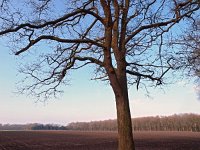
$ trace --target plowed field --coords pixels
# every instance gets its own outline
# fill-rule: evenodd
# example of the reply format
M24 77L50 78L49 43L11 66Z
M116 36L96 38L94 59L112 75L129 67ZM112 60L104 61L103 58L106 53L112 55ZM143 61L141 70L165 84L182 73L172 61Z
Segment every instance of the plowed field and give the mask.
M117 150L117 132L93 132L71 131L0 131L0 150ZM134 137L136 148L136 150L200 150L200 133L188 132L135 132Z

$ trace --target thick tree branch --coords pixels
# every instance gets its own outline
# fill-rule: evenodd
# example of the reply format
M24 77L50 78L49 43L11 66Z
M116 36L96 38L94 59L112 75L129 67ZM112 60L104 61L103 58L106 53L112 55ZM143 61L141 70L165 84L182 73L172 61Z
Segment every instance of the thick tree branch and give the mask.
M162 83L162 79L165 74L172 68L171 67L167 68L159 77L153 77L153 74L155 73L149 74L144 74L134 71L126 70L126 74L127 73L131 75L136 76L140 79L138 81L139 83L142 77L144 78L147 78L153 81L157 81L157 85L163 84ZM138 82L137 84L139 84Z
M64 43L81 43L79 44L84 43L93 44L99 47L105 48L104 47L104 45L99 43L96 41L88 39L65 39L54 36L47 35L43 35L39 37L34 40L31 40L29 44L25 47L21 49L22 50L16 52L15 55L19 55L19 54L24 52L28 50L30 48L37 43L42 40L51 40Z
M98 65L102 67L104 67L104 63L101 61L92 57L79 57L77 56L73 59L81 61L90 61L90 62Z
M152 80L153 81L157 81L161 82L161 79L157 77L153 77L151 73L151 75L142 74L138 72L134 71L126 70L126 74L127 73L131 75L135 75L134 76L147 78Z

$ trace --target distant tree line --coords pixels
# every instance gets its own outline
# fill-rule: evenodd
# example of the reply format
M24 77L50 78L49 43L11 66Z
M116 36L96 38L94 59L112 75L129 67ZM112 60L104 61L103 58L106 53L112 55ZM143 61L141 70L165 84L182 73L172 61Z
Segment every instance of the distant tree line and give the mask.
M1 124L0 125L0 130L65 130L67 129L66 126L64 126L53 124L44 124L35 123L31 124L3 124L5 125Z
M200 132L200 115L194 114L174 114L176 115L166 116L147 117L143 117L137 118L132 119L133 126L133 130L138 131L187 131ZM0 130L71 130L92 131L117 131L117 121L113 119L114 120L109 119L111 120L98 121L84 122L74 122L70 123L66 126L63 126L55 124L42 124L38 123L26 124L0 124Z
M0 130L31 130L32 124L0 124Z
M165 117L160 116L152 117L146 117L133 119L134 125L134 130L139 131L192 131L199 132L200 130L200 115L192 114L186 114L176 115L176 114L171 116Z
M31 130L64 130L68 129L64 126L57 125L53 124L45 124L47 125L41 124L34 124L31 128Z
M137 131L189 131L200 132L200 115L194 114L182 114L176 115L177 114L170 116L162 116L150 117L146 117L136 118L132 119L133 127L134 130ZM104 121L100 121L84 122L80 122L70 123L67 127L68 129L73 130L95 131L116 131L117 129L117 121L115 120L106 120Z
M68 124L67 128L71 130L76 130L91 131L117 131L117 123L116 119L114 120L109 120L99 121L83 122L73 122Z

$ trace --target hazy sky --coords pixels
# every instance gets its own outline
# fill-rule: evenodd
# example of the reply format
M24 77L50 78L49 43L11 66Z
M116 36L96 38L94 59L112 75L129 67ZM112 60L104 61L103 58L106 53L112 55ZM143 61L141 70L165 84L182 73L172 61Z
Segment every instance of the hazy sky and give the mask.
M112 119L116 118L116 114L114 96L110 87L104 83L90 80L92 71L87 69L82 69L74 73L72 78L71 85L65 87L63 96L58 99L53 99L44 104L45 103L35 103L35 100L25 95L18 95L13 92L16 90L15 83L20 80L17 74L17 67L16 63L21 60L15 60L17 56L11 55L9 50L0 43L0 108L0 123L30 123L34 122L43 123L55 123L64 124L75 121L86 121L97 120ZM158 89L150 89L150 97L145 96L144 88L137 91L133 86L129 91L130 95L130 104L132 117L159 115L170 115L176 113L200 113L200 102L197 98L195 91L194 86L190 84L185 85L185 81L179 82L172 85L165 86L164 90Z

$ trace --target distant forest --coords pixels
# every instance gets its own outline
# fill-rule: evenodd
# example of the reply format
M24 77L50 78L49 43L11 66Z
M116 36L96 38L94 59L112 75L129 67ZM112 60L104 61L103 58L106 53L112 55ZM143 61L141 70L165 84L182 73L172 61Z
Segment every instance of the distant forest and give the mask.
M176 115L168 116L144 117L136 118L132 119L133 127L134 131L187 131L200 132L200 115L194 114L178 114L180 115L174 114ZM45 124L47 125L37 123L20 125L18 124L3 124L5 125L0 124L0 130L72 130L93 131L117 131L117 121L115 120L105 120L103 121L80 122L76 122L70 123L66 126L64 126L53 124Z
M133 130L136 131L189 131L200 132L200 115L194 114L182 114L176 115L177 114L170 116L162 116L150 117L146 117L136 118L132 119L133 126ZM82 122L70 123L67 127L68 129L73 130L93 131L117 131L117 121L115 120L107 120L103 121L98 121L86 122Z
M29 124L3 124L5 125L0 124L0 130L65 130L67 129L66 126L63 126L55 124L47 124L43 125L45 124L36 123L33 123Z

